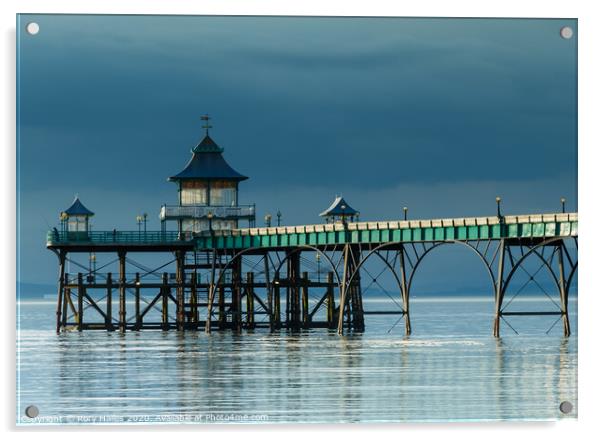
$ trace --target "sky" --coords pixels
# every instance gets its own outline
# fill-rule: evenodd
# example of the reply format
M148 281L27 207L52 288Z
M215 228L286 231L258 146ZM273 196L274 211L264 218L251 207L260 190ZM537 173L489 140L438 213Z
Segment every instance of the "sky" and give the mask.
M240 204L257 203L258 224L266 213L282 212L284 224L320 223L318 213L329 206L336 194L342 194L363 220L399 219L406 205L411 219L494 215L496 196L501 196L503 211L508 214L559 212L561 196L567 197L567 209L577 211L577 22L571 19L461 19L45 15L21 15L18 25L18 178L20 282L54 285L57 275L57 258L45 248L45 231L58 224L58 213L69 206L75 194L96 214L93 220L95 230L136 230L135 216L149 212L149 229L159 229L159 206L177 201L176 185L165 180L185 167L192 147L203 137L200 116L208 112L213 117L211 135L232 167L251 178L240 185ZM441 289L473 282L476 262L467 251L445 252L425 266L420 277L424 289ZM568 40L559 37L561 26L572 25L576 36ZM33 37L23 30L31 20L40 24L40 32Z

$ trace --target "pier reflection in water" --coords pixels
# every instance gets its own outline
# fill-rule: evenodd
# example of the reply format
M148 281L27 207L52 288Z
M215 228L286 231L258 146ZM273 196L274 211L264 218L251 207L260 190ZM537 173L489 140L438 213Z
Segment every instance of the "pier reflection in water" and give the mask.
M262 330L236 335L230 332L219 332L208 335L202 332L168 332L154 331L119 333L92 332L56 334L52 325L53 303L21 303L21 317L18 415L20 422L25 407L34 403L40 410L40 416L119 416L131 421L174 415L200 416L202 421L208 415L233 415L252 417L264 422L343 422L528 419L549 419L577 416L577 335L564 339L560 327L545 335L549 323L542 318L514 322L521 335L508 334L499 340L490 336L491 302L486 300L455 300L417 301L414 310L415 334L408 338L401 336L402 326L391 328L397 318L384 316L371 317L366 333L342 336L325 329L310 330L295 335L284 332L272 334ZM564 417L557 408L563 400L571 401L576 409Z

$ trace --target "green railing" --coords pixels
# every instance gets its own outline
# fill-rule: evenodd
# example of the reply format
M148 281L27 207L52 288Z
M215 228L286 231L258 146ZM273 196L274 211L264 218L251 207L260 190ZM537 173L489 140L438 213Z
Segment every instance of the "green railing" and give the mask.
M175 231L112 231L73 232L52 230L47 233L47 244L50 245L74 243L72 244L155 244L179 242L192 240L192 236L182 235Z
M194 240L196 249L238 249L262 247L284 247L310 245L334 245L348 243L367 243L374 244L396 242L407 242L464 240L497 240L503 238L527 239L531 238L578 237L578 220L577 213L562 213L513 216L504 216L502 222L496 217L487 217L423 220L368 222L358 222L345 225L335 224L308 225L209 231L195 234L187 233L183 235L175 231L105 231L79 232L49 231L47 237L47 246L66 244L150 244L189 243Z

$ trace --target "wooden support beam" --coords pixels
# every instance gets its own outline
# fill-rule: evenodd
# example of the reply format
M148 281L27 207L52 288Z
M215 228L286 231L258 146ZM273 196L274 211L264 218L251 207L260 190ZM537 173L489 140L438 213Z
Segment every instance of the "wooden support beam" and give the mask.
M301 322L300 309L300 276L299 272L300 268L300 252L292 252L287 259L287 296L286 313L287 317L286 322L286 327L290 329L299 330Z
M261 298L253 288L254 298L254 300L256 300L264 311L269 314L269 308L268 306Z
M274 303L274 318L273 316L274 324L274 329L281 329L281 308L280 287L280 283L279 274L277 271L274 277L273 287Z
M503 301L504 285L504 268L506 249L505 239L503 238L499 242L498 257L498 270L496 286L495 301L495 313L493 331L493 337L500 337L500 326L501 310Z
M227 317L225 309L225 287L223 283L218 286L218 316L219 328L222 329L226 327L226 321Z
M247 272L246 302L247 310L247 328L251 329L255 327L254 312L255 305L254 304L254 300L255 296L253 286L254 276L253 272Z
M309 309L309 305L308 278L308 272L303 272L301 282L301 292L302 292L301 296L302 312L302 324L303 328L309 328L310 320Z
M410 306L408 284L406 272L405 257L405 250L402 244L399 252L400 264L400 276L402 308L404 313L405 323L405 333L408 337L411 333Z
M100 308L96 302L87 292L87 290L85 286L83 290L83 295L90 305L91 306L99 313L106 323L106 315L104 311Z
M162 328L164 331L169 330L169 318L168 314L169 304L169 287L167 286L168 282L168 276L167 272L162 274L163 287L161 288L162 306Z
M66 288L66 296L70 309L73 314L75 318L76 323L78 318L78 313L76 308L73 302L71 292L72 294L72 289L70 288ZM66 321L65 319L65 323L66 325Z
M176 251L176 285L177 283L176 292L176 323L178 331L184 331L185 316L184 303L184 292L183 283L185 282L184 261L185 254L184 251Z
M346 309L348 309L347 300L347 291L348 279L349 253L349 245L345 244L343 252L344 254L343 258L344 262L343 275L343 279L341 280L340 289L339 318L338 316L338 334L343 334L344 316Z
M271 282L269 266L269 258L267 253L263 255L266 286L267 306L266 310L268 314L270 332L274 331L274 315L273 292L273 285Z
M328 284L327 291L327 320L329 328L335 328L335 311L334 288L334 274L331 270L327 275L327 280Z
M141 320L142 326L141 328L145 327L143 320L146 315L154 306L158 301L160 299L162 299L163 295L163 289L161 289L158 293L142 312L141 315Z
M232 319L233 329L240 333L242 324L241 307L241 261L239 257L233 261L232 268L232 280L233 284L232 297Z
M135 277L135 286L136 284L135 290L135 327L134 325L135 330L139 330L142 326L142 322L140 306L140 274L136 272Z
M364 307L362 299L362 291L360 271L358 270L352 280L349 280L349 284L351 289L351 293L350 298L352 306L351 312L353 318L352 320L353 330L358 331L364 331L365 326L364 323ZM349 273L353 273L361 260L361 250L357 247L353 247L350 249L351 257L349 263L350 264Z
M118 252L119 262L119 332L124 333L126 329L126 286L125 288L126 280L126 252Z
M108 331L114 331L114 328L112 320L112 289L113 291L112 282L112 274L108 272L106 282L107 285L106 290L106 310L105 317L106 315L105 326Z
M84 293L83 280L83 276L81 272L77 274L78 284L78 297L77 326L78 331L82 332L83 328L83 310L84 312L83 303Z
M158 289L164 286L161 281L148 282L141 281L140 288L143 289ZM255 288L253 289L267 288L265 282L255 282L251 285L245 282L240 282L238 286L243 289L249 286ZM98 283L98 282L87 283L84 279L84 286L96 289L107 289L107 282ZM327 288L328 286L327 281L317 282L309 280L308 283L308 288L317 288L322 287ZM197 283L196 288L198 289L210 289L210 283ZM135 289L136 285L134 281L130 282L126 282L123 286L127 289ZM285 279L281 279L280 282L281 288L293 285ZM73 282L71 283L65 283L65 287L68 287L72 289L77 289L77 282ZM167 286L171 289L175 289L178 287L178 283L174 282L168 282ZM180 285L185 288L192 288L192 282L185 282ZM231 283L220 283L227 289L236 287Z
M63 295L62 310L61 325L61 329L64 330L66 325L67 319L67 309L68 303L70 300L70 289L65 287L63 287ZM64 274L64 284L68 284L68 274Z
M65 263L67 252L61 249L58 254L59 260L59 268L58 289L57 298L56 321L56 332L57 334L61 331L62 315L64 294L65 274Z
M216 268L217 258L217 253L215 248L212 253L211 275L209 276L211 277L208 295L207 316L205 322L205 333L211 333L212 310L216 287L216 277L219 283L221 276L216 276L217 266Z
M191 295L190 304L191 302L190 311L190 320L194 325L192 327L197 328L199 318L198 315L198 309L197 286L196 288L197 280L197 272L198 271L194 270L191 275L192 278L191 283Z

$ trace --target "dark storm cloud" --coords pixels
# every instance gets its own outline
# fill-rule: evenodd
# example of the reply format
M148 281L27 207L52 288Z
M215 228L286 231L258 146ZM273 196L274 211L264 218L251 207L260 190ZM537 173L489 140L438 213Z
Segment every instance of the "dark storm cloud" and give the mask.
M199 115L208 112L215 116L213 134L232 166L252 178L242 185L241 199L262 203L260 210L273 210L268 193L277 185L280 193L306 187L327 199L343 191L352 203L354 191L366 206L357 208L378 217L379 210L368 202L378 194L393 194L395 188L419 188L422 195L457 183L472 187L491 181L521 199L520 206L541 205L541 181L554 182L554 193L563 189L568 197L576 192L576 40L562 40L557 33L563 24L577 25L572 20L498 20L185 17L26 16L23 21L39 21L41 30L37 36L19 35L20 182L24 229L40 225L40 207L31 202L41 191L56 195L56 207L45 206L43 216L53 220L75 192L97 194L101 189L140 201L139 210L156 211L161 203L175 200L175 189L164 179L182 168L201 135ZM112 213L116 223L126 204L98 196L90 208L99 213ZM277 197L282 212L315 212L324 206L300 208L296 200ZM485 211L484 202L460 198L453 207L453 212ZM433 210L424 196L415 200L414 210L444 217L452 207ZM291 223L308 221L302 214L286 216Z

